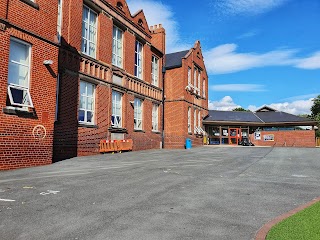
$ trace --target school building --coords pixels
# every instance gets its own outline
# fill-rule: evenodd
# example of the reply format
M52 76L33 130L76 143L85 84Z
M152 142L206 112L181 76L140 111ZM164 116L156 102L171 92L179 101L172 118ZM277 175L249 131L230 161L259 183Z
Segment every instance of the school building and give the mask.
M244 137L257 146L290 147L315 147L315 135L314 126L316 125L316 121L275 110L269 107L265 106L254 112L236 111L222 111L210 110L208 116L203 121L208 137L208 144L213 145L227 144L232 145L238 145Z

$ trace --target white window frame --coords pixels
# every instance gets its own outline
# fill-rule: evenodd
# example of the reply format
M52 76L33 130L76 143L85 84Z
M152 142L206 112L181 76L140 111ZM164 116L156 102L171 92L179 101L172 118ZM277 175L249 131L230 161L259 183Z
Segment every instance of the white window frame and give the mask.
M113 28L113 36L112 55L112 64L121 68L123 67L123 31L118 27L114 25ZM119 37L120 34L120 39Z
M157 56L152 55L152 69L151 73L152 77L152 83L153 85L158 87L159 85L159 58L155 57Z
M112 127L119 128L123 127L122 126L122 100L123 94L117 91L112 91L112 110L111 123Z
M135 76L139 78L140 79L142 79L143 75L143 44L140 42L136 40L135 47Z
M63 0L58 0L58 9L57 24L57 38L59 43L61 42L61 38L62 24L62 18L63 14L62 9Z
M203 93L203 97L206 97L206 83L204 78L203 80L203 90L202 88Z
M192 85L191 80L191 69L192 68L188 67L188 86L191 86Z
M196 109L194 109L194 132L196 135L197 131L197 118Z
M198 93L199 97L201 93L200 87L201 89L201 72L202 71L198 70Z
M84 120L82 121L79 120L79 118L78 116L79 123L84 124L90 125L94 125L95 119L95 93L96 85L85 81L80 80L79 88L80 90L81 83L84 83L85 85L85 89L86 89L84 94L81 94L79 89L79 112L82 111L84 111ZM92 100L92 106L93 104L92 110L88 109L87 108L87 103L89 98L93 99ZM92 96L88 95L88 85L91 85L93 89L93 93ZM81 108L81 97L85 97L85 104L84 102L85 108ZM90 123L88 120L88 112L91 112L92 114L92 118Z
M201 112L199 109L198 114L198 126L200 129L201 125Z
M137 130L142 130L143 118L143 101L141 99L137 98L135 98L134 101L134 129Z
M196 93L197 83L197 69L198 68L194 67L194 77L193 75L194 79L194 93Z
M159 105L157 104L153 104L152 113L152 131L157 132L159 131Z
M98 14L95 12L90 8L85 5L83 5L82 24L82 48L81 46L82 53L83 53L94 58L96 57L97 45L97 30ZM95 23L94 25L90 25L90 20L92 13L95 17ZM90 29L92 28L94 30L93 39L90 39ZM88 10L88 14L84 20L84 9L86 9ZM90 55L90 46L92 45L94 49L93 51L93 55L92 52ZM85 47L85 42L87 43L86 48ZM86 31L85 32L85 27L88 30Z
M34 108L33 104L29 88L30 88L30 74L31 54L31 45L23 41L19 40L15 38L10 38L10 52L11 53L16 50L11 46L11 42L15 42L19 44L21 44L27 47L28 62L25 64L20 62L14 61L16 60L11 59L11 55L10 53L9 55L8 78L8 95L11 106L18 107L29 108L27 107ZM18 84L9 82L10 76L9 78L10 70L12 65L16 65L27 68L26 83L23 85ZM12 89L20 90L21 91L25 92L24 96L21 103L17 102L14 102L14 98L12 93ZM28 104L23 103L28 101Z
M191 125L191 107L188 107L188 133L191 133L192 132Z

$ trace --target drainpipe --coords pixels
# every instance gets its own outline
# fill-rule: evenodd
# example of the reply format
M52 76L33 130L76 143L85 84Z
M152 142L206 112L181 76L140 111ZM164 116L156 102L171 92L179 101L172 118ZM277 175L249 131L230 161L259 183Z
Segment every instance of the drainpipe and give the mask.
M165 110L164 106L165 102L165 76L166 70L164 66L164 59L162 59L162 86L163 90L162 95L162 148L166 147L165 146L165 129L164 131L165 125L165 118L164 114Z
M7 0L6 13L6 20L8 20L8 16L9 6L9 1L11 0Z

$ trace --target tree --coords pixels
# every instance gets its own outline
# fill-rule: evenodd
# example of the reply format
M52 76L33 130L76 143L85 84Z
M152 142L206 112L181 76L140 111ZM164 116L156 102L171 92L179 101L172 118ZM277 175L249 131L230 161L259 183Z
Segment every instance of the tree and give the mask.
M317 97L313 99L313 104L311 108L311 114L315 121L317 121L317 126L320 127L320 95L317 96ZM319 137L320 137L320 130L318 130L320 129L316 130L316 136Z
M313 104L311 108L312 115L315 119L316 117L320 112L320 95L317 96L317 97L313 99Z
M238 108L235 108L231 111L243 111L248 112L251 110L247 110L241 107L236 107Z

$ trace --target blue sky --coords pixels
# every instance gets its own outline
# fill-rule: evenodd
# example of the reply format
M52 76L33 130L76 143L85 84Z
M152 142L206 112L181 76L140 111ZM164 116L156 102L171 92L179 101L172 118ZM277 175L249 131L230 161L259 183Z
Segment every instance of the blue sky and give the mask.
M309 113L313 98L320 94L320 0L202 0L197 2L189 0L180 1L164 0L127 0L129 7L132 14L142 8L146 16L149 26L160 23L165 27L167 36L167 53L190 49L196 40L200 40L207 70L209 77L209 109L231 110L236 107L242 107L247 109L254 110L264 105L270 106L279 110L295 114Z

